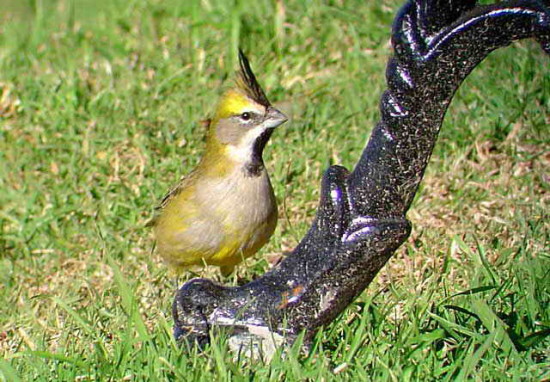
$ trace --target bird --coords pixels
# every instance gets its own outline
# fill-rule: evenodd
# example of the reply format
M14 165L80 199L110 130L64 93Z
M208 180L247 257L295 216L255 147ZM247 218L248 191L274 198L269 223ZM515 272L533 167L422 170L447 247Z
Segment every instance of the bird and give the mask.
M277 204L272 185L263 160L263 151L275 129L289 119L270 103L252 70L248 58L239 48L239 69L235 85L224 93L208 124L205 150L197 166L174 186L160 202L149 225L153 227L157 251L170 269L178 276L193 265L218 265L222 274L225 278L233 273L236 265L259 251L273 234L277 224Z

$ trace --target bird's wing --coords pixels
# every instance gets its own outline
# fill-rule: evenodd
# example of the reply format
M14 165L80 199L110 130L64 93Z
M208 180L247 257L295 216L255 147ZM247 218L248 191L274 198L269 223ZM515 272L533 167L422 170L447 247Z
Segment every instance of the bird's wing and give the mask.
M156 225L159 216L161 212L175 196L177 196L188 184L195 175L195 171L193 171L186 175L182 176L178 183L170 189L168 193L162 198L160 202L155 208L155 212L153 218L146 223L146 227L151 227Z

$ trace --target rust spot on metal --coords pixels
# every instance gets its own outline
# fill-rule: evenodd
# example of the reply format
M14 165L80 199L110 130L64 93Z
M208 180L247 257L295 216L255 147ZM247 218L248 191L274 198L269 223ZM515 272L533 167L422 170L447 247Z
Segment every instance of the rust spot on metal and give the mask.
M304 286L303 285L299 285L292 289L292 296L296 297L296 296L300 295L303 291L304 290Z
M277 307L278 309L282 309L286 307L288 304L288 298L289 292L283 292L281 295L281 302Z
M291 291L286 291L281 294L281 301L279 305L277 307L278 309L282 309L286 307L289 303L296 301L297 297L299 297L305 289L303 285L299 285L289 290Z

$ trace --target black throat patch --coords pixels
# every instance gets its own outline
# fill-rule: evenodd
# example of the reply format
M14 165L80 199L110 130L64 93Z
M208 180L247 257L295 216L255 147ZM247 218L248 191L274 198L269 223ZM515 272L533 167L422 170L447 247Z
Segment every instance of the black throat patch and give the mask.
M247 175L251 177L255 177L260 176L265 167L262 156L264 148L269 140L274 130L273 128L269 128L264 131L261 135L257 137L254 143L252 151L252 156L250 161L245 166L245 170Z

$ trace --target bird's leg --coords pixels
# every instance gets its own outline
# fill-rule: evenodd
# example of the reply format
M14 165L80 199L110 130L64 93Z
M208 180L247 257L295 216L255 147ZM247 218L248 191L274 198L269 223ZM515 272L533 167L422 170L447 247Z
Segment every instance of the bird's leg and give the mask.
M220 266L220 270L223 277L226 278L230 276L234 271L235 267L234 265L230 265L228 266Z

